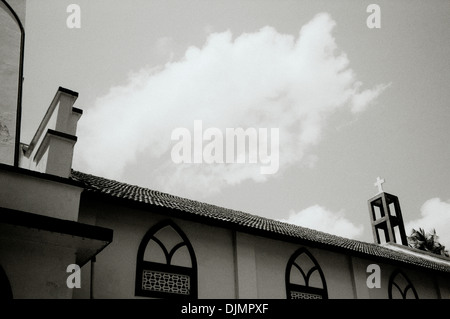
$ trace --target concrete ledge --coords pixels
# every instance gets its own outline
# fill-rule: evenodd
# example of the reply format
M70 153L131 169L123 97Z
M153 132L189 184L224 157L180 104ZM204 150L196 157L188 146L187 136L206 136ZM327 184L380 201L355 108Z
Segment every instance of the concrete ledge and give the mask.
M81 267L113 241L113 230L106 228L76 222L9 209L0 207L0 230L1 228L0 242L7 240L19 240L32 241L38 243L55 245L74 249L76 256L76 262Z

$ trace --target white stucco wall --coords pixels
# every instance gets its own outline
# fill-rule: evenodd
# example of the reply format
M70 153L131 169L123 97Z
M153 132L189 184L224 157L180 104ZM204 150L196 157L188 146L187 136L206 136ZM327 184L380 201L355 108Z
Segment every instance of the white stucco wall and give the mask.
M10 283L14 299L71 299L73 291L67 287L66 280L70 274L66 272L67 266L75 262L75 251L72 249L37 242L23 241L17 238L11 239L1 238L2 246L0 256L0 264L4 269Z
M203 299L237 298L256 299L286 299L285 273L288 260L299 248L304 247L312 254L319 264L325 277L329 299L347 299L358 298L387 299L389 278L397 266L378 262L374 260L352 256L343 253L237 232L214 226L173 218L172 220L182 229L189 239L194 249L198 265L198 298ZM81 202L80 221L92 223L100 226L114 229L114 238L112 243L98 255L95 265L94 298L134 298L136 263L138 246L148 229L168 217L150 210L140 210L111 203L88 199ZM402 267L402 271L407 275L415 287L420 299L431 298L438 298L435 274L409 267ZM367 267L374 263L379 265L381 270L381 287L371 289L365 284L368 276ZM84 267L84 289L74 291L74 298L88 298L90 265ZM448 296L450 284L443 276L438 282L443 297Z
M94 298L140 298L135 296L135 280L137 251L140 243L146 232L153 226L168 217L147 211L142 211L122 206L105 203L86 202L82 200L80 222L95 222L96 225L113 229L114 233L113 241L96 257L94 283ZM185 233L194 249L198 265L198 298L235 298L233 250L231 231L219 228L212 228L205 225L178 219L172 219ZM89 286L75 292L74 298L87 298ZM89 277L90 268L87 264L82 270L82 277Z
M75 221L78 219L79 203L82 188L75 186L50 180L39 178L26 174L17 173L9 170L4 170L0 169L0 180L2 184L0 188L0 207L62 219Z

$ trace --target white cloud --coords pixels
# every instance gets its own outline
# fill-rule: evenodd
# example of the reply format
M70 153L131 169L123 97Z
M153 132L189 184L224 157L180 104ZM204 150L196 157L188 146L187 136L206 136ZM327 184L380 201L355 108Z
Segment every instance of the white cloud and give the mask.
M280 221L317 230L336 235L352 239L356 239L362 235L364 229L363 225L356 225L346 218L344 212L333 212L319 205L313 205L299 212L291 212L288 218Z
M145 182L138 182L143 186L156 188L181 195L204 194L219 191L224 187L250 180L262 182L273 176L281 175L285 169L293 165L313 165L309 147L319 142L328 117L339 109L346 109L351 112L361 112L387 87L381 84L372 89L361 90L362 85L350 68L347 56L339 50L332 34L335 23L328 14L320 14L301 28L298 37L278 33L273 27L265 27L254 33L244 33L233 39L231 32L211 33L203 47L190 47L181 60L151 69L143 69L130 76L128 83L121 86L111 88L108 94L98 99L93 107L87 110L79 123L77 147L74 166L99 175L126 181L126 172L132 170L145 172ZM171 162L170 152L175 142L170 139L172 130L178 127L193 129L194 120L202 120L205 127L228 128L280 128L280 169L276 175L261 175L255 164L202 164L180 165ZM163 38L155 45L165 51L171 45L170 38Z
M450 250L450 201L443 201L438 198L432 198L424 203L421 208L421 218L405 223L405 228L407 236L410 235L413 228L417 229L420 228L424 229L427 233L435 229L436 233L439 237L439 242L446 247L447 250Z
M377 86L373 89L364 90L364 91L352 97L352 105L351 110L353 113L357 113L362 111L366 109L371 103L373 101L387 88L392 84L390 83L388 84L381 84Z

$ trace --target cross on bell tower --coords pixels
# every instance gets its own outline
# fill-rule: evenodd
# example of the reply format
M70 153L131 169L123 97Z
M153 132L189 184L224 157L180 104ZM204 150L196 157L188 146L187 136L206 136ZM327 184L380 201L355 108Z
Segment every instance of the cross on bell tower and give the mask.
M390 242L404 245L408 245L401 211L399 201L397 196L384 192L382 186L382 184L386 181L378 176L375 186L378 187L378 194L368 200L372 229L375 242L379 244L389 243Z
M378 187L378 193L382 193L383 192L382 185L385 181L386 180L379 178L381 177L377 177L377 180L374 185Z

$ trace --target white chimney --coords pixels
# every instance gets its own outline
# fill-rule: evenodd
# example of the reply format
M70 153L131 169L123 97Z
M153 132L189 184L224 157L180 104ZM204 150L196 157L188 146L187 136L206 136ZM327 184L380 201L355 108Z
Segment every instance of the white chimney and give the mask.
M72 107L78 97L78 93L61 87L59 87L53 99L31 142L29 145L22 145L23 153L20 159L19 166L24 168L62 177L68 178L71 172L74 146L77 140L76 133L77 123L82 114L82 110Z

